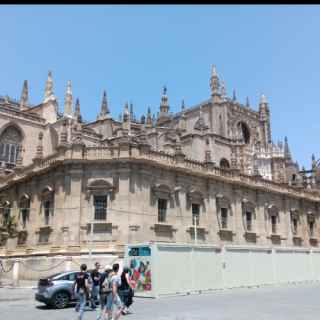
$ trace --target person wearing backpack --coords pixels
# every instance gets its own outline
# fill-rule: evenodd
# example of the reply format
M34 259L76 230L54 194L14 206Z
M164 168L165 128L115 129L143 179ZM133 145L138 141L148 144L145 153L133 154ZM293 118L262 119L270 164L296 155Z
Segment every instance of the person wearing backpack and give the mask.
M111 318L113 310L113 306L117 308L117 311L115 313L114 320L118 320L120 317L124 308L124 306L119 296L118 291L119 286L120 287L121 283L121 279L119 275L118 274L119 268L119 264L115 263L112 268L112 272L110 275L110 284L109 288L111 289L111 293L108 294L107 299L106 312L110 318Z
M100 314L97 315L97 320L101 320L106 318L106 309L108 293L109 294L111 293L110 284L110 278L109 276L112 270L112 268L109 264L105 266L105 270L102 274L101 272L100 285Z
M75 281L73 285L73 289L72 291L77 299L78 299L75 309L76 312L80 312L79 315L79 320L82 320L86 304L87 297L89 292L89 288L88 281L89 276L87 272L86 273L87 268L87 264L82 264L80 267L80 272L76 274Z

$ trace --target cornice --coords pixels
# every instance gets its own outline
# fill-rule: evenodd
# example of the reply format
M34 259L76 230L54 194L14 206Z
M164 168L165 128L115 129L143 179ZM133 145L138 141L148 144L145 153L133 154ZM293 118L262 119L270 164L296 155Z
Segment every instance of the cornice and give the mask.
M218 167L209 167L203 162L186 159L178 162L174 156L163 152L151 151L145 151L138 146L129 143L124 147L112 147L118 151L114 152L108 147L83 147L84 152L80 153L72 153L72 146L39 161L27 167L20 169L19 173L13 173L0 179L0 192L32 177L52 170L58 166L72 164L79 164L120 163L127 163L147 165L150 167L159 168L191 176L203 178L215 181L219 181L236 186L243 186L252 190L261 190L279 195L285 195L295 198L313 202L320 203L320 191L316 190L298 190L290 186L267 180L260 177L255 177L242 174L232 170L224 170Z

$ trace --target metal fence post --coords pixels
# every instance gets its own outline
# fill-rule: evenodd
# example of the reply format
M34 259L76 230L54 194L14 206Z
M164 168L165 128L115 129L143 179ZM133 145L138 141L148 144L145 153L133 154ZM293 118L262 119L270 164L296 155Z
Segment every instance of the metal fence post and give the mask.
M12 274L13 286L18 286L19 284L19 271L21 259L15 259L14 261Z

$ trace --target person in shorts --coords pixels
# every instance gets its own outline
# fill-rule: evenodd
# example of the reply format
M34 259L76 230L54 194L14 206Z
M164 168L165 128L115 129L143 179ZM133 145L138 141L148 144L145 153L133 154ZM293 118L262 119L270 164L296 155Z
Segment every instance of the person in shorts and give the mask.
M116 308L115 315L113 319L118 320L120 317L124 308L123 304L119 296L118 291L119 286L120 287L121 283L121 279L119 275L118 276L119 268L119 263L115 263L112 268L112 272L110 276L110 285L111 293L107 295L109 296L107 298L106 313L110 316L108 317L112 316L113 310L115 306Z
M101 273L100 284L100 314L98 314L97 319L97 320L101 320L106 318L106 314L107 296L111 293L110 284L110 273L112 272L112 268L110 265L106 265L104 269L106 269Z
M89 292L88 281L89 276L87 272L86 273L87 268L87 264L82 264L80 267L80 272L76 274L75 280L72 291L77 299L78 300L75 309L76 312L80 312L78 320L82 320L86 304L87 297Z

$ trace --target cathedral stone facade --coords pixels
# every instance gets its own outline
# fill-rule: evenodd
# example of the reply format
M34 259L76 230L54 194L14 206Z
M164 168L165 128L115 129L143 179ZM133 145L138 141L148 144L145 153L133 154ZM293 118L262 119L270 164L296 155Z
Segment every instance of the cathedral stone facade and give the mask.
M291 156L287 138L275 144L272 140L269 105L265 95L261 96L258 111L251 108L248 98L245 105L237 101L235 93L229 98L224 84L219 78L216 69L212 67L210 83L210 99L189 108L182 102L180 113L172 114L166 87L162 93L159 112L156 117L150 110L138 120L134 115L132 105L126 104L118 121L111 117L106 92L103 93L101 108L96 121L88 122L82 119L79 98L74 103L71 82L67 84L63 112L59 113L59 106L53 91L53 77L49 71L43 103L31 106L28 101L28 82L24 82L20 102L6 96L0 98L0 257L28 257L36 255L86 254L92 249L94 253L122 253L125 244L152 241L181 243L250 245L257 246L291 246L317 247L320 235L319 207L320 199L320 164L313 155L311 170L300 169Z

